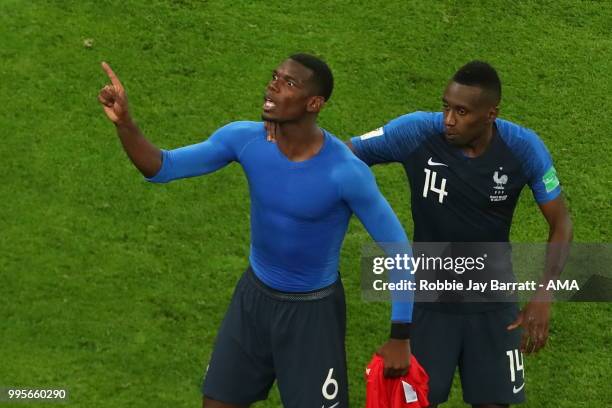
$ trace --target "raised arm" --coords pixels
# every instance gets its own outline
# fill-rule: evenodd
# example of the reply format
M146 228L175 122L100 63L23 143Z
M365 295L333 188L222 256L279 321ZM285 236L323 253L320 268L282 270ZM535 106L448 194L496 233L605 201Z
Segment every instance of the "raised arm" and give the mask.
M161 150L147 140L132 119L129 112L126 91L116 75L108 64L103 61L102 66L112 83L103 87L98 96L100 102L108 118L115 126L123 147L133 164L149 181L163 183L176 179L195 176L212 172L237 159L233 147L241 131L240 126L235 126L231 124L220 129L206 141L196 144L168 151Z
M124 87L109 65L105 62L102 62L102 67L108 76L111 83L104 86L99 93L98 98L103 107L105 113L110 121L115 125L117 133L124 149L130 159L136 168L146 177L151 177L159 171L162 165L162 155L160 149L147 140L132 119L129 112L127 96Z

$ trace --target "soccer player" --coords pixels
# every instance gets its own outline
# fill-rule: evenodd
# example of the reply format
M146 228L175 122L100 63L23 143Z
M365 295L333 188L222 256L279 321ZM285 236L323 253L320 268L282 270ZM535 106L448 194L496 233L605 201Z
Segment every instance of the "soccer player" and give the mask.
M416 112L402 116L365 135L353 138L347 143L357 156L370 166L379 163L402 163L409 180L415 242L508 242L513 213L521 190L527 184L549 226L547 258L543 282L558 277L564 264L572 234L572 224L562 197L560 185L552 160L544 144L533 131L497 117L501 95L501 82L495 69L485 62L473 61L460 68L448 83L442 99L443 113ZM548 335L551 296L544 290L537 290L533 299L519 312L517 303L415 303L411 343L413 353L430 375L430 401L432 408L447 400L455 370L459 366L464 400L475 407L502 407L524 401L524 376L522 352L536 352L545 345Z
M126 94L121 82L106 63L102 64L112 83L102 88L98 97L108 118L114 123L124 149L135 166L151 182L159 183L213 172L232 162L239 162L247 176L251 200L251 234L250 265L238 283L226 315L220 327L203 386L203 406L208 407L244 407L266 398L272 383L276 378L284 405L291 408L348 407L345 347L345 306L344 293L338 272L338 257L351 215L355 213L375 241L400 243L408 247L407 237L391 208L378 190L373 176L367 166L352 154L344 143L316 125L317 116L333 91L333 76L327 65L318 58L305 54L298 54L290 57L274 70L265 92L262 118L279 124L277 144L266 143L264 122L234 122L220 128L203 142L170 151L160 150L144 137L129 114ZM410 355L409 333L412 310L412 302L399 300L392 304L391 338L380 349L387 369L396 373L406 372Z

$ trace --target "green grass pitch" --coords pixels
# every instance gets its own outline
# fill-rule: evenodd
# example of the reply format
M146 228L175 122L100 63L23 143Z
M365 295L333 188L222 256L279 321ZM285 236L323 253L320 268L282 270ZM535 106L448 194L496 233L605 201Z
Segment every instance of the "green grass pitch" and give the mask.
M577 242L609 242L612 108L612 3L567 1L296 1L288 2L191 0L117 1L1 0L0 5L0 172L0 386L65 387L71 391L69 407L192 407L200 405L199 382L235 282L247 263L249 236L249 200L245 178L237 164L209 176L158 186L146 183L128 161L95 96L106 80L99 61L107 60L127 88L133 115L146 135L160 147L171 148L203 140L217 127L234 120L259 120L263 90L273 68L290 53L305 51L325 57L336 75L336 89L319 122L342 139L374 129L393 117L415 110L439 110L445 82L460 65L474 58L489 60L499 70L504 86L501 116L536 130L551 150L571 210ZM610 304L555 304L549 345L540 354L526 359L528 407L611 407L612 308ZM363 367L388 334L389 306L360 300L359 251L369 239L362 226L353 219L343 247L341 267L349 304L347 345L352 407L364 406ZM511 239L523 242L542 242L547 238L547 228L528 190L524 191L515 215ZM400 165L374 169L380 186L410 233L409 197ZM448 407L462 406L460 388L456 381ZM277 390L256 407L280 407Z

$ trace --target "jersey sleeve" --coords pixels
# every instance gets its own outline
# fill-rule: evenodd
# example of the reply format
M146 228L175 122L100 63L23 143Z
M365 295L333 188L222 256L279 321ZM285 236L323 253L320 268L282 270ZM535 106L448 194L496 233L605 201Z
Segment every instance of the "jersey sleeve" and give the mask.
M245 125L241 122L233 122L217 130L205 141L195 144L171 150L162 150L162 166L156 175L146 180L156 183L166 183L173 180L201 175L213 172L225 166L231 162L239 160L239 153L245 140Z
M382 127L360 136L352 137L351 141L355 154L363 161L369 165L381 163L404 162L411 153L430 135L442 133L444 130L442 113L422 112L414 112L394 119Z
M357 160L351 160L341 171L339 177L340 189L342 198L361 222L374 241L378 243L389 257L402 253L407 253L412 256L411 250L407 236L400 222L387 201L378 189L373 175L364 163ZM396 322L412 322L413 296L412 291L392 292L392 306L391 321ZM397 282L403 279L409 280L414 278L410 271L390 271L390 281Z
M533 175L530 179L529 185L532 191L534 198L538 204L543 204L556 198L560 195L561 189L560 182L558 178L556 170L553 164L552 160L545 147L544 150L548 157L542 159L541 163L538 163Z
M552 158L548 150L545 145L535 132L503 120L498 120L496 123L501 134L519 159L526 174L529 186L537 203L543 204L556 198L560 195L561 189L560 182L553 164Z

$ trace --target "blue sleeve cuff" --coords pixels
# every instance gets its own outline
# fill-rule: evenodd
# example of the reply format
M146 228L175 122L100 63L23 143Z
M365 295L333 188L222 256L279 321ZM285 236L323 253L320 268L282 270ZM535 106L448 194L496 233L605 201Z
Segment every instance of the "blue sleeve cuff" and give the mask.
M167 154L168 154L166 150L161 150L161 156L162 164L158 172L154 176L150 177L145 177L146 181L154 183L166 183L169 181L166 176L167 174Z

